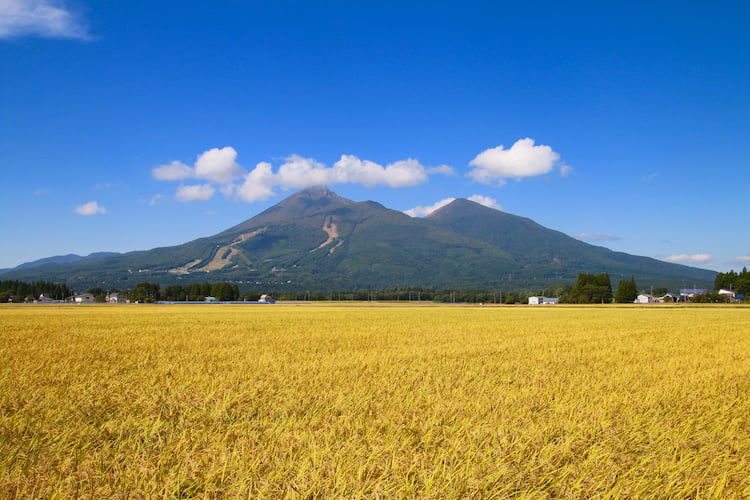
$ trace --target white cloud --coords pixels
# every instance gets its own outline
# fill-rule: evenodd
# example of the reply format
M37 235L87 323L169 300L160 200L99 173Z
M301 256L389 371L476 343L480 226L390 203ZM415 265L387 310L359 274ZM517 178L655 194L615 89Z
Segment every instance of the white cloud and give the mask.
M213 186L209 184L200 184L196 185L183 185L178 187L175 197L178 201L184 202L199 201L204 201L213 197L215 190Z
M130 186L125 184L115 183L97 183L91 188L94 190L119 190L126 191L130 190Z
M330 184L333 180L333 171L321 163L311 158L305 158L298 155L291 155L285 159L285 161L279 168L274 180L268 175L267 179L275 185L277 184L287 188L291 188L295 189L318 185ZM270 164L263 163L264 175L271 174Z
M45 195L50 193L51 191L51 189L45 188L40 188L33 191L33 195L36 196Z
M61 1L57 0L0 0L0 39L7 39L27 35L32 35L50 38L89 39L87 28L80 19L64 7Z
M613 241L620 240L620 237L609 233L580 233L572 236L580 240L593 241Z
M408 210L404 211L404 213L412 217L424 217L449 204L457 198L445 198L432 205L424 206L418 206ZM502 208L494 198L489 197L477 194L475 194L467 198L467 199L493 209L502 210Z
M196 177L220 184L231 182L241 177L244 172L241 166L236 162L237 154L236 150L231 147L225 147L220 149L216 148L211 149L199 155L194 168Z
M353 155L342 155L340 159L330 167L311 158L305 158L298 155L293 155L288 157L275 173L270 163L262 162L257 165L254 170L244 176L243 182L238 185L228 185L222 190L226 196L234 196L245 201L258 201L275 195L275 188L288 189L300 189L313 186L347 183L360 184L369 187L384 185L395 188L413 186L425 182L428 178L428 169L413 159L403 160L384 166L368 160L363 160ZM444 173L445 168L439 170Z
M426 168L420 164L416 159L408 159L393 163L384 168L381 173L381 180L375 184L384 184L393 187L405 187L417 185L426 182L428 178Z
M231 147L210 149L199 155L194 166L175 161L152 168L152 177L161 180L174 181L194 178L208 181L201 190L201 195L209 196L207 186L215 189L215 185L220 185L219 189L228 198L234 197L246 201L258 201L276 194L276 189L300 189L313 186L346 183L363 185L369 187L383 185L395 188L414 186L426 182L430 174L454 175L453 169L445 164L428 168L415 159L400 160L384 166L368 160L363 160L353 155L343 155L330 167L313 159L295 155L288 156L275 172L271 164L264 162L258 163L254 169L248 173L236 162L237 152ZM191 198L199 193L193 186L179 188L178 199Z
M559 166L560 174L561 176L566 177L573 171L572 167L566 164L562 164Z
M412 217L423 217L428 215L442 207L447 205L457 198L447 198L442 200L441 200L432 205L426 206L417 206L411 209L404 211L404 213Z
M89 216L99 214L106 214L107 210L96 201L90 201L76 207L74 211L78 214L84 216Z
M155 206L159 204L164 198L164 194L156 194L148 201L148 205L151 206Z
M437 165L439 166L431 167L427 168L427 174L439 174L452 176L457 175L453 167L446 165Z
M475 194L468 198L468 200L478 203L487 207L492 208L498 210L502 210L502 206L498 204L496 200L493 198L481 195Z
M155 179L171 181L192 178L195 176L195 172L193 168L179 161L173 161L168 164L158 166L152 169L152 175Z
M369 187L384 185L391 187L405 187L417 185L426 181L428 177L427 168L414 159L403 160L384 166L368 160L363 160L354 155L343 155L331 168L313 159L292 155L278 169L276 184L284 188L302 188L311 186L344 183L360 184Z
M660 174L659 170L650 174L641 177L641 182L650 182L660 175Z
M703 263L707 262L711 260L712 256L708 254L695 254L691 255L683 254L673 255L665 257L663 260L670 262L685 263Z
M152 169L152 176L159 180L171 181L195 178L206 180L218 184L225 184L240 178L245 170L236 162L237 152L232 146L223 148L213 148L202 153L197 158L194 166L190 166L182 162L176 160L164 165L158 166Z
M750 262L750 255L746 255L748 256L740 256L735 259L736 261L741 262Z
M477 182L488 184L504 184L506 179L511 178L520 179L524 177L543 175L550 172L560 157L558 153L554 152L551 147L544 145L535 145L535 141L530 138L517 140L508 150L501 145L495 148L487 149L475 157L470 163L473 168L468 175ZM570 172L570 167L566 167L566 172Z
M227 190L224 194L228 196L235 195L240 199L244 201L250 202L262 200L275 195L273 188L276 182L276 178L272 170L271 164L266 162L262 162L257 164L253 170L244 176L244 182L238 186L230 185L235 189Z

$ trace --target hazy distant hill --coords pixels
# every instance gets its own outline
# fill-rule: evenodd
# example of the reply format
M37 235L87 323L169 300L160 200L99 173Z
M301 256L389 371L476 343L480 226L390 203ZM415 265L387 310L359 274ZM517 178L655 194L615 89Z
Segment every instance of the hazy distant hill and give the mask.
M542 286L574 279L578 272L610 272L614 278L633 275L642 285L657 284L676 286L683 282L708 283L716 276L714 272L616 252L582 242L558 232L543 227L530 220L485 207L467 200L456 200L425 219L413 218L372 201L356 202L341 197L326 188L312 188L297 193L250 219L213 236L199 239L177 246L105 256L91 261L89 257L66 262L51 262L16 268L3 274L4 279L35 279L64 280L71 286L79 288L95 285L126 287L147 280L172 283L230 280L251 283L259 288L324 289L411 286L440 287L495 287L505 289Z
M0 269L0 274L7 271L20 270L52 264L66 264L75 262L86 261L90 262L102 259L108 257L116 256L122 254L115 252L96 252L86 256L82 256L75 254L71 254L49 257L36 260L21 264L13 268Z

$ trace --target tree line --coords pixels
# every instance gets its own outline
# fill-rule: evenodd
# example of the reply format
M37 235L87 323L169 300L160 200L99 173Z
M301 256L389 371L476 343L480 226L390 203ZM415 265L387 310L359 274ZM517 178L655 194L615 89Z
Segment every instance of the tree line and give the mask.
M746 296L750 295L750 273L745 266L739 273L732 270L726 273L719 273L715 279L715 288L717 291L721 289L731 290Z
M366 289L332 292L308 291L275 293L272 289L269 294L280 300L319 301L423 301L443 303L527 303L530 296L558 297L561 303L585 304L590 303L633 303L639 293L635 278L620 280L614 293L609 275L605 273L598 274L580 273L574 285L557 284L542 290L529 291L525 290L512 292L481 289L432 289L416 287L381 289ZM224 282L214 283L194 283L187 285L170 285L163 288L159 283L143 282L128 290L106 289L95 287L88 289L98 302L104 302L107 293L118 292L126 296L131 302L150 303L161 301L202 301L207 297L214 297L220 301L259 300L259 292L241 292L237 284ZM30 283L19 281L0 281L0 302L7 302L12 298L16 301L37 299L41 293L59 301L74 294L65 284L42 281ZM750 273L744 268L740 273L733 271L718 274L715 283L716 290L729 289L750 296ZM728 300L726 296L709 294L693 298L693 302L715 302ZM667 288L656 288L650 292L657 297L668 293Z
M55 300L62 300L71 295L72 291L64 284L44 281L38 281L29 283L15 280L0 281L0 302L32 300L38 299L40 295L44 294Z
M203 301L207 297L213 297L221 301L252 300L257 300L259 294L248 293L243 296L240 292L238 285L224 282L216 283L205 283L201 284L195 283L186 286L176 285L170 285L163 289L158 283L143 282L127 292L128 299L132 302L146 303L160 301Z

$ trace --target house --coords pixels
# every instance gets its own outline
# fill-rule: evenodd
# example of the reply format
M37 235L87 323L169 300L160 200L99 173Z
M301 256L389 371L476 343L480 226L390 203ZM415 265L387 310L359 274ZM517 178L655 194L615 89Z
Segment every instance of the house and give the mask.
M730 302L736 302L741 301L745 299L744 295L731 290L721 289L718 292L718 294L729 299Z
M707 295L707 289L695 288L691 288L689 289L680 289L680 297L683 302L697 295Z
M636 299L634 303L641 304L655 303L657 301L656 300L652 295L648 294L639 294Z
M52 303L61 302L51 297L51 295L47 293L43 293L41 294L40 294L37 301L34 302L41 303Z
M204 302L216 302L217 300L217 298L212 296L207 296L205 297L204 298Z
M528 304L533 305L559 304L559 298L552 298L541 296L531 296L528 300Z
M262 294L257 302L262 303L274 304L275 300L270 296L266 294Z
M116 292L111 292L113 293L109 293L105 298L106 303L126 303L126 298L125 296L121 294Z
M85 293L83 294L79 294L74 296L72 301L78 304L85 303L93 303L95 300L93 295L89 293Z
M676 301L680 298L670 293L668 293L664 295L656 298L656 301L660 303L673 302L678 302Z

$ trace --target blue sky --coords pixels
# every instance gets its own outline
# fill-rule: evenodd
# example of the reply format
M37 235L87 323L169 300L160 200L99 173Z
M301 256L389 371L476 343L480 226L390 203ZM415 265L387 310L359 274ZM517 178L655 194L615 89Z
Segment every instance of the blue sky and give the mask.
M356 2L192 2L0 0L0 193L5 209L0 214L0 268L55 254L134 250L176 244L220 231L254 215L300 187L324 180L339 194L356 200L373 199L399 211L429 206L451 197L472 197L612 249L721 270L750 264L750 84L750 9L745 2L452 2L379 2L363 6Z

